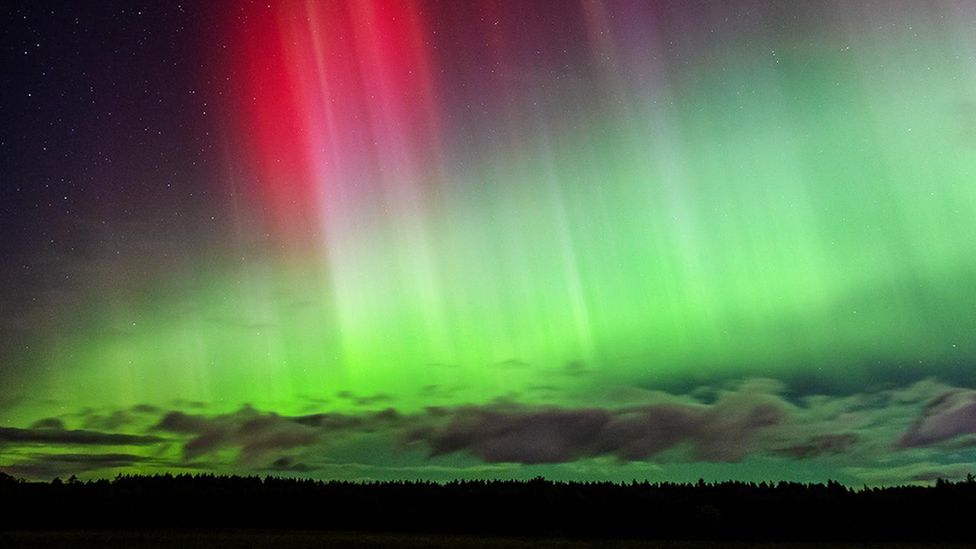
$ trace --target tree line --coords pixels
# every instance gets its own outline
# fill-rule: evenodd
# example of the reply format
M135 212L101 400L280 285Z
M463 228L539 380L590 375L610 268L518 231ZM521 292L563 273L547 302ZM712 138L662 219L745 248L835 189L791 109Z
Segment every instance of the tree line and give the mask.
M831 480L825 483L765 482L671 483L553 482L546 479L436 482L418 481L354 482L248 476L188 475L120 475L112 480L25 482L0 472L0 529L262 528L521 536L555 536L605 538L843 541L976 541L972 518L976 509L976 482L972 476L961 482L937 481L935 485L853 489Z

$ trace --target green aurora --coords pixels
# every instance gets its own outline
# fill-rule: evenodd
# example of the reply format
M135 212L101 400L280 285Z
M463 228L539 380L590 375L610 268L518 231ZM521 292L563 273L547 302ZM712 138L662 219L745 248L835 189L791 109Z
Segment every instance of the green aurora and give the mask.
M915 480L934 468L953 476L974 461L971 450L903 442L931 398L973 386L976 360L976 129L976 12L965 3L950 7L853 3L796 11L798 22L783 27L774 8L752 21L761 30L728 30L712 43L703 30L684 50L656 49L619 28L603 42L589 41L576 65L549 70L513 61L497 90L517 95L488 114L459 120L467 95L444 108L446 142L429 166L380 159L382 176L341 189L319 206L319 239L293 241L275 234L258 193L243 192L215 216L231 242L156 262L147 277L125 264L89 269L95 281L107 270L140 279L113 285L90 281L54 331L39 334L4 360L21 363L7 378L0 425L23 428L42 418L57 418L65 429L96 429L165 438L169 443L106 446L136 458L85 474L205 467L228 471L286 470L293 463L313 464L303 474L348 478L495 476L628 479L789 478L875 483ZM360 418L395 409L399 422L435 422L434 410L503 407L519 410L617 409L663 401L706 411L759 394L791 417L749 439L763 449L713 460L679 445L647 459L630 460L594 451L567 460L495 460L476 450L431 452L424 437L397 423L251 454L231 441L199 458L184 445L192 430L170 429L154 410L203 417L224 426L249 417L289 418L317 412ZM860 441L801 461L781 448L794 420L805 441L842 431ZM16 467L64 448L17 444L0 438L0 466ZM618 6L593 2L581 10L593 26ZM253 165L243 155L229 161L231 176L248 182ZM976 422L938 441L959 442L976 431ZM401 175L410 185L391 185Z

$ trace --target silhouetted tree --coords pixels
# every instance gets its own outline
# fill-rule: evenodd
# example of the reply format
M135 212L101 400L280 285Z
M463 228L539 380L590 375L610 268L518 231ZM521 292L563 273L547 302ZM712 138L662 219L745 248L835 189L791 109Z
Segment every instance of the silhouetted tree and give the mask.
M689 538L816 541L835 540L939 540L976 542L976 532L967 527L976 504L976 484L971 475L958 484L941 479L931 488L915 486L851 489L834 480L823 484L722 482L670 483L551 482L538 476L528 481L376 482L361 483L268 477L171 474L147 476L118 475L115 479L81 482L73 476L66 482L21 482L0 472L0 501L10 504L0 516L0 529L149 527L156 528L282 528L447 533L486 535L540 535L685 539Z

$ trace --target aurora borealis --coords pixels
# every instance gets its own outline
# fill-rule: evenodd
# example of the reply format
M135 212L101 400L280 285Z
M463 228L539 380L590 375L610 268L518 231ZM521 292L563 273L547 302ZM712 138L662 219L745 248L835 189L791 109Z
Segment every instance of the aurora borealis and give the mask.
M207 470L356 478L548 477L574 479L792 479L876 484L924 481L976 472L976 42L975 2L563 1L274 1L191 5L16 6L3 8L4 75L0 131L2 260L0 271L0 469L31 478L109 476L121 471Z

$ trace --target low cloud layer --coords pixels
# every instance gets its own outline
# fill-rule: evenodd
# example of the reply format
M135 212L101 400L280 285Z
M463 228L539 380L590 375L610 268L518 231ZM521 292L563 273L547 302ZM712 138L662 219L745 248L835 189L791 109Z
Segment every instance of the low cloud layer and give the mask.
M511 397L476 405L438 406L407 413L392 408L368 409L372 405L395 401L394 396L366 397L339 393L337 401L351 401L363 411L285 415L245 406L232 413L208 414L145 405L117 410L88 410L36 420L29 428L0 427L1 469L13 474L36 478L100 471L199 470L327 475L327 471L377 468L387 475L401 465L408 472L424 467L456 467L459 475L474 464L547 467L583 465L597 459L603 468L655 463L655 472L697 464L741 464L770 459L809 464L813 471L834 471L863 482L926 481L944 474L963 475L967 463L976 462L976 392L926 380L904 387L847 395L796 395L774 380L748 380L734 384L696 388L681 395L636 389L618 391L620 406L559 406L534 404Z
M150 445L163 441L157 436L110 433L86 430L68 430L61 428L50 428L53 424L49 421L40 428L25 429L0 427L0 444L7 443L59 445Z
M947 392L939 396L927 405L921 415L910 427L900 439L898 445L904 448L927 446L943 442L966 435L976 434L976 391L965 390Z
M217 415L189 414L178 411L169 412L152 428L153 432L169 433L183 436L182 451L183 457L186 461L228 450L236 451L238 464L249 466L263 465L266 461L279 459L284 452L328 443L330 437L349 432L368 433L384 430L389 431L401 421L400 415L393 409L355 414L321 413L296 416L284 416L271 412L263 412L246 405L236 412Z
M261 459L281 451L311 445L319 441L320 434L318 430L286 419L272 413L262 413L250 407L246 407L235 413L215 416L192 415L176 411L166 414L154 428L158 431L190 436L182 445L183 457L188 460L214 453L227 448L238 449L238 461L246 466L259 463Z
M612 456L625 461L647 460L684 443L691 447L694 461L738 461L751 451L756 437L765 428L779 424L787 413L779 402L760 395L737 394L722 400L712 406L684 404L662 404L620 409L589 408L585 409L544 408L536 409L510 405L460 408L451 412L447 421L441 425L418 428L408 434L408 441L426 443L434 456L465 451L489 463L506 462L530 464L567 462L589 457Z
M152 460L143 456L117 453L105 454L39 454L35 453L27 456L18 463L3 468L10 475L32 478L43 478L47 479L62 475L77 474L111 468L124 468L136 466Z

